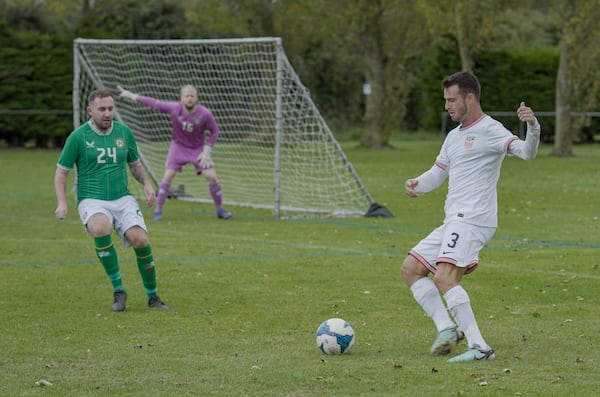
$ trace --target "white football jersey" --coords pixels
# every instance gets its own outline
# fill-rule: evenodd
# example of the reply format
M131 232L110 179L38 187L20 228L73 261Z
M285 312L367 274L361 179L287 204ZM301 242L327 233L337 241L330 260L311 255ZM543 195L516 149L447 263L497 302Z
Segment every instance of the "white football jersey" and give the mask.
M497 194L496 187L500 174L502 162L505 156L515 154L520 156L525 146L535 145L533 157L537 151L539 139L533 139L526 143L513 134L500 123L489 116L485 115L474 123L465 128L459 126L449 132L436 159L435 165L443 170L448 176L448 191L445 204L445 223L454 220L458 220L475 225L487 227L497 227ZM539 132L539 125L536 121L536 126ZM512 143L516 143L515 147L511 148Z

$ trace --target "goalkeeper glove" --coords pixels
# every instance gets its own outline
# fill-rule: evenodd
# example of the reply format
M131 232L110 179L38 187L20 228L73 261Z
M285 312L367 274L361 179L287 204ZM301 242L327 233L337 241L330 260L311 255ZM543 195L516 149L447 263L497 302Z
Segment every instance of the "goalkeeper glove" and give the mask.
M200 166L204 169L211 168L215 165L211 157L211 152L212 148L210 146L206 145L203 150L198 157L198 159Z
M136 102L139 96L140 95L131 92L125 89L121 86L120 85L116 87L118 88L120 92L119 96L121 97L119 98L125 98L130 100Z

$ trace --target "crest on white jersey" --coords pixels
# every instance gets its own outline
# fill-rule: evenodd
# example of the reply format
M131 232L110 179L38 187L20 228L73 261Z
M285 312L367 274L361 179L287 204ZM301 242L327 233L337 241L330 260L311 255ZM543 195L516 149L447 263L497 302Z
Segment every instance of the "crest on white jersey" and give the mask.
M467 149L471 149L473 146L475 139L475 137L473 136L468 136L465 138L464 147Z

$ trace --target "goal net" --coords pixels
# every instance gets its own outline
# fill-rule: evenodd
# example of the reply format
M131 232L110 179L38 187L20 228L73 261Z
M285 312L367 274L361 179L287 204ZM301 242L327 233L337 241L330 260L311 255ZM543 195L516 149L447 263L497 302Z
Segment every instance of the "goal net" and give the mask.
M199 102L212 110L221 131L212 153L223 192L224 204L271 210L275 218L320 217L345 217L369 215L369 207L377 207L358 175L311 99L310 93L301 82L284 53L280 37L249 39L177 40L110 40L78 39L74 41L74 66L73 103L75 128L87 120L87 96L94 88L108 88L117 95L116 85L120 84L132 92L166 101L179 101L180 87L192 83L198 90ZM116 118L131 127L137 140L141 157L148 173L156 185L160 184L171 135L170 116L129 100L117 100ZM213 203L204 178L196 176L192 165L188 165L175 177L170 197L186 200ZM140 184L131 182L130 187L135 195L143 196Z

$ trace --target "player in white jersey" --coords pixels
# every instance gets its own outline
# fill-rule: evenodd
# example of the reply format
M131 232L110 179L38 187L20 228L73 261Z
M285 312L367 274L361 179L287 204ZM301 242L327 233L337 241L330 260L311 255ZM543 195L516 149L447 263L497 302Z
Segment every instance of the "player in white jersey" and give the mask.
M434 322L439 335L430 349L433 355L447 355L459 341L466 337L467 351L447 361L462 362L495 359L495 352L485 341L478 327L467 293L460 284L462 276L471 272L478 266L479 252L492 237L497 227L497 195L496 188L503 159L507 155L529 160L536 156L540 138L540 126L531 108L521 102L517 110L517 117L528 126L525 140L520 139L509 131L500 123L484 113L480 104L480 87L478 79L471 72L458 72L445 78L442 83L446 109L452 119L460 124L448 134L431 169L416 178L407 179L404 190L411 197L434 190L448 178L448 192L444 208L445 216L443 224L433 231L410 250L401 267L402 278L411 290L415 299Z

